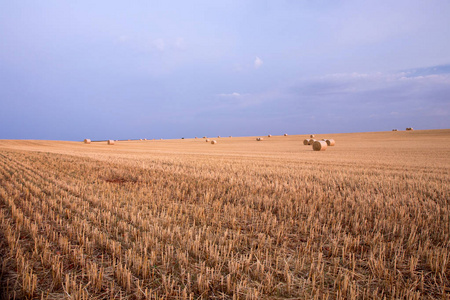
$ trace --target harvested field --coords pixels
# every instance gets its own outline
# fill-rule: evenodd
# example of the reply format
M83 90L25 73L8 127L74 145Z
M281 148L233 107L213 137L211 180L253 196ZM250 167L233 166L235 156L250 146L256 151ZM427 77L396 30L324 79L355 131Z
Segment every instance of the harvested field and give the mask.
M233 137L211 147L201 139L150 141L116 141L114 147L101 143L0 140L0 255L1 259L0 298L89 299L184 299L293 299L380 299L384 298L433 299L449 299L450 290L450 130L409 131L338 134L325 135L337 141L331 151L317 152L303 145L303 138L297 135L273 136L264 143L254 143L256 137Z

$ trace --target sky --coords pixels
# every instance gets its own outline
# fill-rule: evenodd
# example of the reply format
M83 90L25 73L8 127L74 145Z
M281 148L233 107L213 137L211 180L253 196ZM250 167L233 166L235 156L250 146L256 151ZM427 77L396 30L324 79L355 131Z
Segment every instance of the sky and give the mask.
M344 0L210 1L69 1L59 0L37 1L0 1L0 139L91 140L147 138L171 138L213 136L236 136L384 131L396 128L435 129L450 128L450 0L348 1Z

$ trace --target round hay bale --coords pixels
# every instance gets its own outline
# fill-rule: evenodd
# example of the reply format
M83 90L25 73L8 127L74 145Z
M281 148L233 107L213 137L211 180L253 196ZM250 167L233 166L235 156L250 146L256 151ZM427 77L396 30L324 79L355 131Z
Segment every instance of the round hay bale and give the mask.
M407 131L411 131L415 130L411 127L412 128L406 128Z
M392 131L399 131L396 129L392 129Z
M268 133L268 137L271 137L273 135L269 134Z
M114 145L115 143L115 141L113 140L108 140L107 144L108 142L108 145Z
M288 136L287 132L286 134L285 132L284 136Z
M211 140L207 139L204 141L208 142Z
M211 144L217 144L217 141L215 140L213 140L212 139Z
M255 139L257 140L255 141L262 141L264 139L260 137L259 137Z
M326 142L328 146L335 146L335 140L333 139L326 139Z
M308 145L313 145L313 143L317 140L313 139L309 139L309 141Z
M89 139L85 139L84 142L86 144L90 144L91 142L91 140Z
M197 137L194 138L197 139Z
M327 149L327 145L328 146L326 142L322 141L315 141L313 144L313 150L316 151L324 151Z
M203 139L206 139L206 136L203 136Z
M229 138L232 138L232 136L229 136Z
M303 142L304 145L309 145L309 139L305 139Z
M312 134L311 133L310 138L314 138L315 136L316 135Z
M217 137L220 138L220 136Z

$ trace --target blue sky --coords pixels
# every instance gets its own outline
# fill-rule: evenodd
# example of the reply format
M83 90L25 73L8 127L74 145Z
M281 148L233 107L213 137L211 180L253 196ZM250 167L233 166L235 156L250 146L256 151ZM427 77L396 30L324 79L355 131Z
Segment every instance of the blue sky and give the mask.
M64 140L150 138L172 138L202 136L238 136L288 133L293 134L380 131L409 127L420 129L450 128L450 2L446 0L352 1L138 1L56 1L1 1L0 6L0 139L49 139Z

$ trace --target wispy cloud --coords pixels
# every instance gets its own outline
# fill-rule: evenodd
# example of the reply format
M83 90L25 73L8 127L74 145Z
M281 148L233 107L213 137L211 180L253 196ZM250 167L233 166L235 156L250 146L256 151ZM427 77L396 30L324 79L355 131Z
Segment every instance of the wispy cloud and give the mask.
M263 62L261 58L257 57L256 57L254 61L254 66L256 69L260 68L263 64Z
M153 45L160 51L164 51L165 49L166 44L164 40L160 38L153 40Z
M186 43L184 38L180 37L176 38L174 43L174 47L178 49L185 49L186 47Z
M224 93L218 94L219 97L228 98L239 98L243 96L239 93L235 92L231 93L227 93L229 94Z
M429 67L412 69L404 71L405 75L408 77L413 77L431 75L446 74L450 74L450 64L445 64L447 65L441 65Z
M125 35L120 35L117 39L116 41L120 43L124 43L128 41L130 38L129 36Z
M392 127L445 128L450 128L450 73L445 73L413 76L410 72L401 71L392 73L349 73L329 74L322 76L301 78L289 84L244 96L239 93L221 94L219 95L234 101L230 102L223 102L221 107L222 111L229 111L238 114L250 114L255 118L260 115L274 122L281 122L295 124L301 128L327 132L348 132L354 130L388 130Z
M164 37L166 38L159 38L151 40L150 45L150 50L155 50L155 49L161 52L168 52L175 53L182 50L186 50L187 46L185 38L181 37L172 38L168 37Z
M399 72L397 73L372 73L368 74L362 73L351 73L331 74L319 77L305 78L300 80L290 87L292 93L300 93L302 98L315 97L319 96L323 99L330 98L330 100L341 98L345 99L354 98L358 98L362 101L367 101L370 99L377 102L387 101L387 99L402 101L406 99L406 95L410 98L417 98L425 94L430 94L443 90L450 90L450 74L435 74L415 76L406 72Z
M233 66L233 71L237 72L241 72L245 69L244 68L241 64L235 63Z

